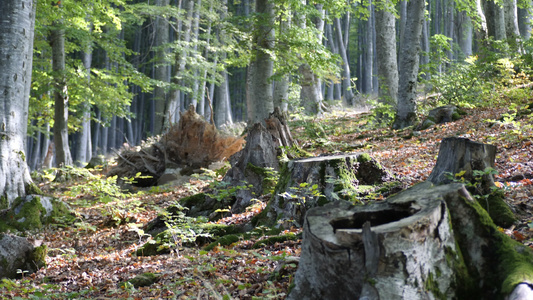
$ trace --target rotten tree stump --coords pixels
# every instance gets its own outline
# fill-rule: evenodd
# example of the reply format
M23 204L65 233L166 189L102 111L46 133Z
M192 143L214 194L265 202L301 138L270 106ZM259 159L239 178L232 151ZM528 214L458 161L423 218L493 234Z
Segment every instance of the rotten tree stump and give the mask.
M269 219L275 220L287 227L295 225L301 227L306 211L313 207L320 206L336 200L348 200L358 192L358 188L364 185L374 185L389 181L392 177L377 161L365 153L351 153L345 154L298 159L289 161L287 167L281 172L279 182L270 205Z
M354 206L345 201L339 201L309 210L305 218L301 257L295 277L295 286L287 299L362 299L433 299L438 298L451 299L457 296L456 286L461 285L456 270L461 268L461 260L451 228L448 212L441 192L423 188L407 190L383 202L362 206ZM461 197L456 188L450 187L447 191L456 193L457 197Z
M236 201L232 207L232 212L236 213L241 212L249 205L251 199L263 194L268 183L269 169L276 171L280 169L278 157L281 155L283 150L281 146L289 148L297 144L292 138L284 116L278 108L265 120L266 127L261 123L255 123L249 129L247 134L245 147L230 158L230 162L232 167L226 174L223 181L229 183L230 186L241 186L245 183L249 188L239 189L236 193Z
M453 182L455 180L461 180L467 184L467 188L473 195L477 195L481 206L486 210L497 225L504 227L510 227L516 220L512 212L507 204L504 200L504 195L501 190L495 189L494 176L494 172L490 172L495 169L496 146L472 141L465 138L450 137L442 140L436 164L427 180L435 184L445 184ZM463 174L457 178L453 179L456 174Z

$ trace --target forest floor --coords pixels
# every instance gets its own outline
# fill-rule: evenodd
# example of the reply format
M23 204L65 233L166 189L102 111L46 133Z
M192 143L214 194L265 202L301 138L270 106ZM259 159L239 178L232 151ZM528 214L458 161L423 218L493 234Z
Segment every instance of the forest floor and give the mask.
M138 190L119 200L109 201L97 201L94 196L73 188L78 182L60 183L45 181L40 185L44 191L68 202L76 211L79 220L72 226L48 226L33 237L44 240L49 249L46 267L19 280L4 280L0 282L0 298L5 299L77 299L81 298L98 299L285 299L298 264L289 258L300 256L300 240L284 242L251 250L252 241L242 241L209 251L202 250L202 245L195 247L180 247L175 253L145 257L132 254L148 238L137 228L152 219L164 208L207 187L209 183L192 177L187 184L176 186L171 185ZM440 142L443 138L453 136L465 137L478 142L494 144L498 149L496 161L498 187L504 187L508 203L520 220L513 227L501 229L512 237L528 245L533 245L533 149L532 140L531 115L519 120L496 123L486 120L496 120L509 112L506 104L499 107L469 109L461 120L432 127L413 135L411 130L397 131L385 129L366 130L368 115L347 110L333 113L317 119L292 121L291 128L293 135L305 149L316 154L353 150L366 152L378 160L408 187L427 178L436 162ZM119 283L146 272L159 275L157 283L144 287L119 287ZM257 205L246 213L226 218L224 222L244 222L261 210ZM280 264L288 259L289 263L280 268ZM92 182L93 188L97 188L97 182ZM293 227L292 232L301 231ZM261 197L265 202L269 197Z

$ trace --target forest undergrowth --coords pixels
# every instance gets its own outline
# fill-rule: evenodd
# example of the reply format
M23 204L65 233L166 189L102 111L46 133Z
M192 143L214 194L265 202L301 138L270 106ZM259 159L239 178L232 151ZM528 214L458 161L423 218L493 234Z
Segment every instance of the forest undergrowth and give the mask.
M64 182L54 182L46 174L37 180L44 192L64 200L76 211L74 224L51 224L30 236L36 239L42 239L49 249L46 267L31 275L25 274L18 280L1 280L0 285L0 298L5 299L209 299L282 299L286 297L297 267L301 239L290 240L256 248L251 247L260 237L240 240L228 246L220 246L208 251L202 249L205 244L189 245L175 244L172 253L152 256L136 256L134 251L151 238L140 228L165 208L190 195L209 187L209 183L200 177L191 177L188 183L180 185L168 185L128 191L112 190L113 183L99 172L93 172L97 180L87 181L87 176L82 175ZM368 153L394 174L407 187L426 179L435 164L441 139L452 136L465 137L479 142L497 145L496 174L497 185L505 190L506 200L519 219L515 226L500 229L520 242L533 247L533 147L532 113L518 116L516 107L532 102L533 92L529 91L527 97L516 100L503 96L497 105L466 109L466 115L458 121L433 126L426 130L415 132L411 129L396 132L386 128L370 129L370 113L360 113L350 110L337 111L320 118L293 120L290 125L293 135L304 149L315 154L357 151ZM263 203L256 204L246 212L219 221L233 224L245 222L261 211L269 196L258 197ZM124 282L138 275L147 273L155 274L156 282L148 286L136 286ZM288 230L297 234L302 230L293 228Z

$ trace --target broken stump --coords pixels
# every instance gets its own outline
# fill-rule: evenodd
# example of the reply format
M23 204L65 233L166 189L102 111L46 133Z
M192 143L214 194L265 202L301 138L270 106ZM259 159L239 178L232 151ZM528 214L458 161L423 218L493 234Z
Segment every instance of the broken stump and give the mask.
M310 209L305 217L301 256L298 269L295 276L295 286L289 295L288 299L368 299L451 299L457 296L456 286L463 284L455 271L461 268L462 261L450 225L450 221L445 202L441 195L431 190L410 189L400 193L384 202L355 206L345 201L337 201L318 208Z
M232 212L238 213L243 211L250 204L250 200L265 193L265 188L269 188L269 170L279 171L279 161L278 157L282 154L283 150L281 146L289 148L296 144L291 135L283 115L278 108L265 120L266 127L261 123L255 123L249 129L247 134L245 147L230 158L231 168L226 174L223 181L228 182L230 186L241 186L245 183L249 188L243 189L239 189L236 194L236 201L232 207Z
M282 219L284 226L289 227L293 225L302 226L306 211L313 207L320 206L336 200L349 200L359 192L364 192L365 186L379 184L390 180L392 176L374 159L365 153L350 153L335 155L306 158L289 161L286 168L280 172L279 184L276 188L274 198L269 207L269 220L277 220Z
M503 227L509 227L515 222L515 218L509 207L503 199L504 195L502 191L495 189L494 178L494 173L496 152L497 148L493 145L475 142L465 138L450 137L442 140L436 164L427 180L435 184L445 184L457 181L462 181L466 183L471 194L479 196L479 202L487 211L496 224Z

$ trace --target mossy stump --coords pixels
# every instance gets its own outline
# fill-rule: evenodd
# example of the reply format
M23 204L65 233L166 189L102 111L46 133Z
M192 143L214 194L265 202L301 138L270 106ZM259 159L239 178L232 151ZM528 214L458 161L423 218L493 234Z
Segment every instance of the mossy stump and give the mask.
M450 137L442 140L436 164L427 180L435 184L445 184L457 181L465 182L469 190L473 195L478 196L481 206L487 209L488 213L496 224L503 227L510 227L516 220L508 205L504 201L504 195L496 189L494 182L494 174L491 170L495 169L496 146L472 141L465 138Z
M459 297L457 286L464 284L466 280L459 275L464 273L464 265L451 226L450 218L441 192L427 188L413 188L400 193L383 202L366 205L353 205L345 201L339 201L320 207L310 209L305 217L301 256L298 269L295 276L295 285L287 299L364 299L438 299L453 299ZM457 187L450 187L450 191L457 192Z
M281 170L278 184L274 196L269 205L268 212L270 220L282 220L285 227L289 227L293 225L302 226L305 213L311 208L338 200L351 200L350 193L355 194L359 188L369 185L374 185L389 181L392 177L377 161L365 153L351 153L298 159L290 161L285 168Z

